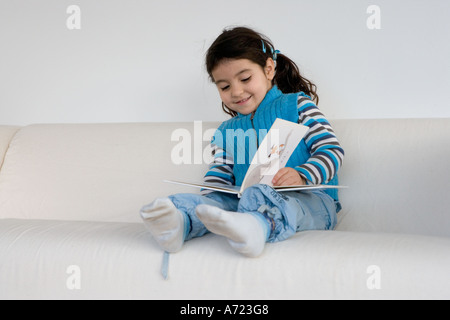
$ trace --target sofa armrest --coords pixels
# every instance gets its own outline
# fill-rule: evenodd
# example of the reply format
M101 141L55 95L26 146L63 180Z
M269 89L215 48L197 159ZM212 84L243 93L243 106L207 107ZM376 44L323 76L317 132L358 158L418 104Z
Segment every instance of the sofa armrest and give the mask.
M14 136L16 132L20 129L20 127L14 126L0 126L0 169L2 166L4 158L9 146L9 144L11 140Z

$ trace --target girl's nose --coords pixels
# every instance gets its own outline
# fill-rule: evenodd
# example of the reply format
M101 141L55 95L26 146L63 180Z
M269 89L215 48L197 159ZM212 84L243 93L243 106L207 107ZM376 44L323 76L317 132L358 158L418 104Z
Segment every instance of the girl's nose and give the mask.
M233 86L232 87L232 96L235 97L240 97L243 92L243 90L241 86L239 85L235 85Z

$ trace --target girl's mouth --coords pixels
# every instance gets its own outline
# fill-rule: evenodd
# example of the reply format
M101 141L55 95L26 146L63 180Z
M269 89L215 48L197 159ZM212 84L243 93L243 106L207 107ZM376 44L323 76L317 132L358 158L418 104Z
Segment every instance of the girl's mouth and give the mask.
M251 96L247 98L236 102L236 104L241 105L247 102L251 97Z

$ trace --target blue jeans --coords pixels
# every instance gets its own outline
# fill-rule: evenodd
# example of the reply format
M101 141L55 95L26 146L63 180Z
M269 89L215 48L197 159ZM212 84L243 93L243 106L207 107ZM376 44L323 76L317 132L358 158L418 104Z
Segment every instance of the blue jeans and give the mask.
M240 199L234 195L218 192L214 192L204 196L196 194L176 194L168 197L180 211L185 214L185 241L193 238L202 236L209 232L196 215L195 209L198 205L203 204L215 206L227 211L249 213L260 218L267 229L267 242L277 242L287 239L299 231L312 230L330 230L335 228L337 220L336 216L338 204L328 195L324 192L319 190L299 192L278 192L267 185L258 184L246 189Z

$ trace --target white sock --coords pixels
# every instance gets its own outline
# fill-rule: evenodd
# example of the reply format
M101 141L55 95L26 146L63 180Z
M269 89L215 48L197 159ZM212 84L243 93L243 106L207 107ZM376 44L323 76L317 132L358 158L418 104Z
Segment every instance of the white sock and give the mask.
M140 214L147 228L151 233L153 237L164 250L168 252L176 252L180 250L184 242L184 219L183 215L175 206L169 198L159 198L141 209Z
M197 216L201 220L208 230L216 234L226 237L232 248L241 253L249 257L257 257L262 253L266 240L266 232L262 223L253 215L245 213L226 211L216 207L208 205L199 205L196 209Z

